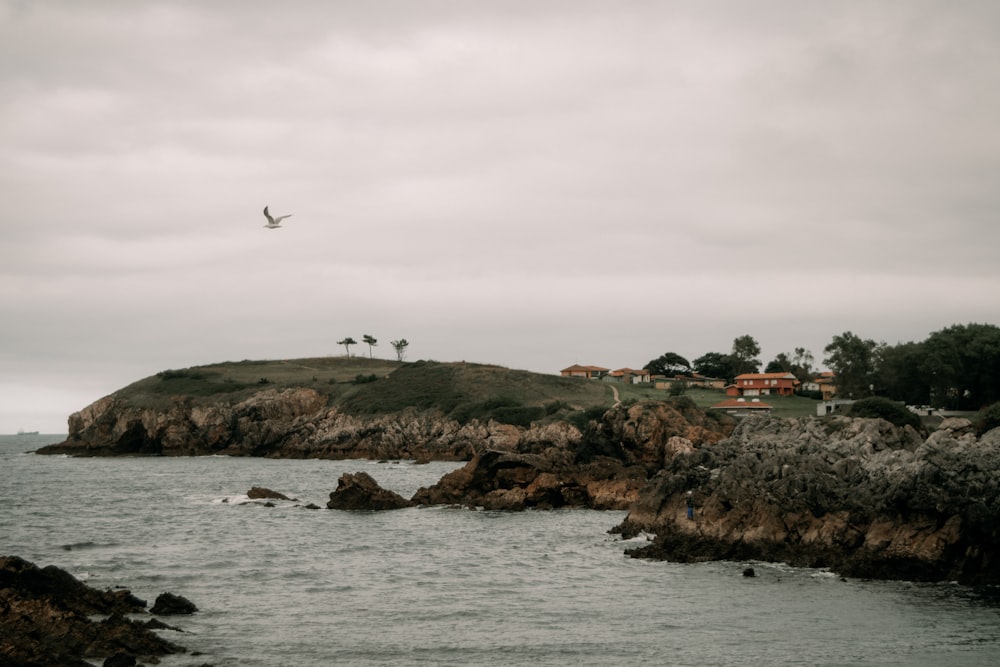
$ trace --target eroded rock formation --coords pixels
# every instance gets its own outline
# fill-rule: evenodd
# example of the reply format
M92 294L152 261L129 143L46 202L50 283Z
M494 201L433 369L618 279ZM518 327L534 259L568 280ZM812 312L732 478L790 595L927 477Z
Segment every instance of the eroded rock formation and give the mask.
M968 420L948 419L926 440L910 427L897 428L881 420L838 417L826 420L761 417L743 420L730 438L675 456L651 481L617 530L628 536L644 531L657 534L653 544L633 551L631 555L684 561L714 559L758 559L829 568L849 576L919 580L955 580L966 583L1000 583L1000 428L976 438ZM686 497L690 490L696 507L694 521L686 517Z
M113 396L105 397L69 417L69 436L65 442L41 448L38 453L86 456L141 455L201 455L212 454L284 458L464 460L471 459L475 452L490 448L509 450L574 446L582 438L579 430L567 423L546 424L526 429L495 422L462 424L435 411L405 410L395 415L352 416L327 406L324 396L309 388L265 389L234 405L219 403L208 407L192 405L180 399L166 410L137 407Z
M124 615L144 612L146 603L132 595L128 590L100 591L84 584L65 571L53 566L41 568L16 556L0 557L0 664L21 665L59 665L71 667L91 667L85 658L95 659L123 654L156 662L158 656L184 652L184 648L160 637L144 624L128 618ZM103 620L93 620L92 616L104 616Z
M393 491L383 489L367 472L345 473L338 479L338 488L330 494L330 498L327 504L327 509L352 510L392 510L412 506L411 502Z

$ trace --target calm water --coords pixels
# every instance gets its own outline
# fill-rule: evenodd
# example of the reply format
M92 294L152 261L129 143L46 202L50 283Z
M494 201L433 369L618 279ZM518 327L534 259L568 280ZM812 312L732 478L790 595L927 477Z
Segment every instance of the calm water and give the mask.
M956 586L847 581L825 572L754 563L758 578L742 578L744 563L678 564L638 561L622 556L627 545L606 533L624 517L624 512L570 511L505 513L443 508L417 508L381 513L311 510L286 504L273 508L239 503L250 486L265 486L323 507L342 472L367 471L386 487L408 496L456 466L358 461L281 461L216 457L95 459L35 456L24 451L61 439L57 436L0 436L0 554L17 554L40 565L54 564L100 588L123 584L150 603L163 590L187 596L201 608L200 614L175 620L185 633L164 632L169 638L206 655L165 658L163 667L200 664L288 666L355 665L800 665L1000 665L1000 592Z

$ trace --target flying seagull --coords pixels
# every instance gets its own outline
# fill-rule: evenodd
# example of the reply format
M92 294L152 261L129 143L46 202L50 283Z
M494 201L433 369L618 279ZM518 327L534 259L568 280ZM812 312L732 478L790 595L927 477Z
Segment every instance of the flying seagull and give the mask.
M264 206L263 213L269 222L264 227L271 229L281 227L280 222L285 219L292 216L292 214L285 215L277 217L272 217L268 210L268 206Z

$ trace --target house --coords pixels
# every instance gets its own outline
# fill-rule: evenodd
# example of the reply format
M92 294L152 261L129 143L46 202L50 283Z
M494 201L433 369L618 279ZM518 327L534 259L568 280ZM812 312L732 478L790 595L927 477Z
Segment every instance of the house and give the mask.
M826 416L838 411L843 411L842 409L848 407L854 403L854 400L846 399L827 399L818 404L817 403L816 413L818 417Z
M717 410L721 410L731 415L738 417L745 417L754 414L769 414L774 407L762 402L758 399L754 399L747 401L743 398L731 398L720 402L710 407L710 409Z
M827 401L832 400L836 394L837 389L836 386L835 373L827 371L820 374L818 377L814 378L814 382L817 386L816 390L821 392L822 396L822 400Z
M590 379L600 379L609 372L609 369L596 366L586 366L575 364L560 371L560 375L564 377L578 377Z
M725 380L716 378L711 378L694 373L690 375L680 375L671 377L659 376L652 377L652 381L655 389L669 390L678 386L688 388L724 389L726 385Z
M612 371L601 379L616 381L626 384L632 384L647 383L651 382L651 375L649 371L644 369L638 370L628 368L624 368Z
M775 373L749 373L736 376L734 383L726 387L726 395L733 397L771 395L790 396L794 394L800 382L793 374L785 372Z

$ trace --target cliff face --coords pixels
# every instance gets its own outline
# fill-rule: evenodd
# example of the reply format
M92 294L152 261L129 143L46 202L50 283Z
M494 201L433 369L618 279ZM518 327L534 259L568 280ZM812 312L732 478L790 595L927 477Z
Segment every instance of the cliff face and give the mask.
M631 552L634 556L686 561L714 559L753 559L786 561L796 565L829 567L845 575L918 580L955 580L967 583L1000 583L1000 428L976 439L968 420L948 419L926 440L910 427L898 428L878 419L795 420L765 417L743 420L728 440L677 455L646 487L618 530L628 536L645 530L657 534L652 544ZM689 493L694 507L694 519L686 518Z
M113 397L103 398L70 417L67 441L40 449L38 453L89 456L124 455L205 455L209 454L259 456L282 458L400 458L461 460L470 459L477 450L492 448L514 451L519 448L569 446L579 441L580 432L569 424L561 423L525 429L493 422L462 424L433 412L405 411L399 414L364 417L350 416L326 405L326 398L310 388L263 390L234 405L193 406L183 401L166 410L143 409Z

